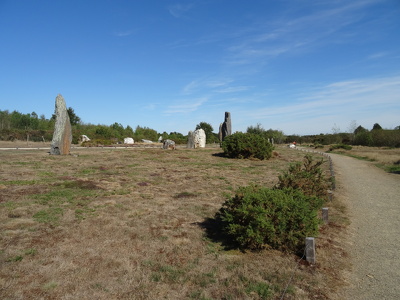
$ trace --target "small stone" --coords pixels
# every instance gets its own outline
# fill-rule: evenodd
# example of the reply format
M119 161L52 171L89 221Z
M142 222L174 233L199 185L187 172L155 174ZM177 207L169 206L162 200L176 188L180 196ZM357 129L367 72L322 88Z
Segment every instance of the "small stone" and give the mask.
M176 149L175 142L173 140L167 139L168 140L164 140L163 143L163 149L174 149L174 150Z

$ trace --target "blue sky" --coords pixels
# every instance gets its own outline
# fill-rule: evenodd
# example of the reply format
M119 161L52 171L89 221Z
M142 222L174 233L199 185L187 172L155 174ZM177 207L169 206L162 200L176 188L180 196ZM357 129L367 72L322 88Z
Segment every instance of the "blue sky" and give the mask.
M375 122L388 129L400 125L400 0L262 0L242 1L230 0L174 1L136 0L56 1L0 0L0 109L25 113L35 112L50 117L54 110L55 97L60 93L85 123L110 125L117 122L134 128L138 125L169 132L176 131L185 134L201 122L211 123L216 133L226 110L231 113L233 131L242 131L259 123L266 129L278 129L287 134L309 134L332 133L332 127L346 133L354 122L370 130Z

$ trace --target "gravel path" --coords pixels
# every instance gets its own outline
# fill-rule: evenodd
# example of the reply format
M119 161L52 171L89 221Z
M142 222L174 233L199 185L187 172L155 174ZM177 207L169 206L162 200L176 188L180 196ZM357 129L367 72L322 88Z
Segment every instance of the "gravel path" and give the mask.
M343 198L348 205L351 223L349 227L349 252L353 266L352 270L347 279L350 285L342 293L343 299L400 299L400 175L386 173L368 162L344 156L332 154L338 189L337 190L338 196Z

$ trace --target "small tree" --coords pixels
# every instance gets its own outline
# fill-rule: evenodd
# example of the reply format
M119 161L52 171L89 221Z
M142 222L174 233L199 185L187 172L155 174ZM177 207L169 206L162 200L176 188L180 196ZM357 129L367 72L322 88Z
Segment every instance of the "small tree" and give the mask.
M372 130L380 130L383 128L377 123L376 122L373 126Z
M75 125L79 124L81 121L80 117L78 117L75 113L73 108L71 107L70 106L67 110L70 120L70 122L72 126Z
M310 196L315 196L319 198L327 198L328 183L320 166L324 163L323 158L315 163L311 155L306 155L304 158L303 163L299 162L290 165L288 170L278 177L279 178L279 182L275 188L282 189L290 188L302 190L305 195Z
M211 124L205 122L201 122L197 125L196 126L196 130L199 129L203 129L206 135L206 143L211 143L218 142L218 138L213 132L214 129L213 128Z
M367 129L366 129L360 125L354 130L354 134L356 135L363 132L367 132Z

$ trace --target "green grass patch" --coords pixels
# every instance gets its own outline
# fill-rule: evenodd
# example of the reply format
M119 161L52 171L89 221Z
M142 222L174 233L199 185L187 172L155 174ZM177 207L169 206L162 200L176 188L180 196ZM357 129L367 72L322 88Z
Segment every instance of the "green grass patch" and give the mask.
M16 255L18 256L11 257L6 260L8 262L15 262L22 261L23 257L22 255Z
M263 282L249 282L247 285L246 289L246 293L250 295L250 296L254 293L256 293L259 297L261 299L269 299L272 295L273 294L270 287L267 283Z
M376 164L376 166L384 170L389 173L398 174L400 174L400 165L396 164L390 165L380 164Z
M9 185L34 185L38 183L38 181L36 180L11 180L7 181L0 181L0 184Z
M60 217L63 215L63 209L59 207L51 207L45 210L42 210L33 215L33 217L36 221L40 223L44 223L54 225L58 225Z

